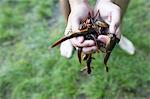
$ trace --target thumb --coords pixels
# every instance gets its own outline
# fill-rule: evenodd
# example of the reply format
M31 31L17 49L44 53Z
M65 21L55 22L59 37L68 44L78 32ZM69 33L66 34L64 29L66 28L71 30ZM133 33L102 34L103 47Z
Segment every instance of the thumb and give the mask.
M64 35L68 35L69 34L71 30L71 26L69 21L68 21L64 34Z
M73 32L79 32L80 31L79 28L80 24L80 20L78 18L74 18L71 22L73 22L71 24L72 26L71 27ZM84 41L84 37L83 36L79 36L81 37L74 38L74 42L77 41L75 42L82 43Z

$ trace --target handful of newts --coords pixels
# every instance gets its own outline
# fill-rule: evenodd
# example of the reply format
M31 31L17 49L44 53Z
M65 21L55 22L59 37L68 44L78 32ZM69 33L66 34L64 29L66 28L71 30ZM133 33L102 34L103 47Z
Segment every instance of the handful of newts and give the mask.
M75 37L83 36L85 40L92 40L94 41L96 46L98 50L97 52L98 54L101 50L101 52L104 53L104 57L103 61L106 68L107 73L108 71L108 69L107 62L112 51L116 44L117 42L118 44L119 40L116 36L117 35L113 34L107 32L109 27L109 25L103 21L101 21L94 18L96 17L91 17L91 15L89 15L90 17L86 19L83 23L81 23L79 28L79 32L68 31L70 32L65 36L63 37L52 45L51 48L52 48L58 45L64 41ZM80 64L83 59L86 63L86 65L84 69L81 70L87 70L87 73L90 74L91 72L91 63L94 58L92 56L93 53L88 54L84 54L82 51L82 47L78 47L80 48L77 48L77 52L79 63L80 61ZM98 36L100 35L104 35L108 36L108 39L106 44L105 44L99 40L98 41Z

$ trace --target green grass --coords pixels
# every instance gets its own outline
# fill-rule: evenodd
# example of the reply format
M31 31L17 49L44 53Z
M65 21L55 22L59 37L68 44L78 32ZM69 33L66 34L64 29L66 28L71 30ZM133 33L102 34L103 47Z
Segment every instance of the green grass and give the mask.
M78 62L75 52L72 58L68 60L60 56L59 47L57 47L51 50L48 50L48 46L61 37L65 28L64 23L62 17L57 17L61 19L59 19L52 24L50 21L52 19L54 7L57 2L53 0L40 1L34 0L25 0L19 1L1 0L0 3L0 99L82 99L81 97L88 99L150 99L150 61L150 36L149 32L150 20L150 13L147 12L150 10L150 2L145 0L141 0L131 1L129 8L124 19L123 34L133 41L136 47L136 53L134 56L130 56L123 52L120 48L116 47L111 56L109 63L110 70L109 73L106 73L102 61L102 55L95 55L96 60L93 61L94 68L91 75L88 75L80 72L81 66Z

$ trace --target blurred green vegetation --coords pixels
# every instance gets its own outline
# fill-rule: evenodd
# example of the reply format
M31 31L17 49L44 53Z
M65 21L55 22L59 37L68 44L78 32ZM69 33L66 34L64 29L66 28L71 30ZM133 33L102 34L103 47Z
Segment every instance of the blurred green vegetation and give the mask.
M129 7L124 19L124 23L122 33L128 37L129 39L133 41L136 47L136 53L134 56L130 56L125 53L117 47L113 52L109 62L110 69L109 73L106 73L102 62L102 55L95 55L96 60L93 63L94 68L91 75L87 75L80 72L81 66L78 62L76 56L76 52L72 58L68 60L60 56L59 47L54 49L48 50L48 46L50 45L59 38L63 35L64 28L65 28L63 19L60 15L57 6L59 1L51 0L0 0L0 99L150 99L150 55L150 27L150 13L147 12L150 11L150 2L146 0L132 0ZM56 38L56 34L59 35Z

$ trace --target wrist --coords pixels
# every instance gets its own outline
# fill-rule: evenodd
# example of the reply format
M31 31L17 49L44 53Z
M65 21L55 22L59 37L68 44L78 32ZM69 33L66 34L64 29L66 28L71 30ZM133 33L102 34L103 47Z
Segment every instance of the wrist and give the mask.
M73 9L75 8L79 5L87 5L88 4L88 0L69 0L69 2L72 10Z

